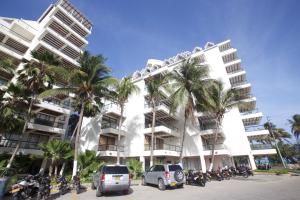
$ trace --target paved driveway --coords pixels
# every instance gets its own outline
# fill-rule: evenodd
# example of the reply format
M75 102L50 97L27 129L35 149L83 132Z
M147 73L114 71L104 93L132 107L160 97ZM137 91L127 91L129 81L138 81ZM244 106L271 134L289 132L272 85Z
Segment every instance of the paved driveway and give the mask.
M229 180L225 180L220 182L214 181L207 183L206 187L186 186L182 189L168 189L165 191L159 191L156 187L146 186L131 186L132 190L130 194L126 195L116 194L110 194L97 198L95 195L95 191L89 189L81 194L77 195L74 193L70 193L60 197L53 196L51 199L63 200L91 200L95 199L102 200L100 199L115 200L150 200L154 199L159 200L198 200L202 199L207 200L260 200L300 200L300 177L290 176L284 175L280 176L268 175L257 175L247 179L241 178L237 178Z

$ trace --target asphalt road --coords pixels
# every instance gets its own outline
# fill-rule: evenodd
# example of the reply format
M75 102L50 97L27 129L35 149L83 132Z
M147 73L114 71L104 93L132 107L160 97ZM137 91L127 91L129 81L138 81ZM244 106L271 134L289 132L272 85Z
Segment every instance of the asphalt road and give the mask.
M248 179L242 178L237 178L229 180L225 180L220 182L214 181L207 183L206 187L191 186L185 185L183 189L168 189L165 191L159 191L156 187L150 186L132 186L130 194L126 195L116 193L112 194L108 194L102 197L97 198L95 195L95 191L89 189L77 195L73 192L60 197L54 194L51 199L62 200L91 200L95 199L102 200L100 199L115 200L150 200L154 199L171 200L197 200L201 199L210 200L254 200L296 200L300 200L300 175L299 177L287 175L278 176L272 175L257 175Z

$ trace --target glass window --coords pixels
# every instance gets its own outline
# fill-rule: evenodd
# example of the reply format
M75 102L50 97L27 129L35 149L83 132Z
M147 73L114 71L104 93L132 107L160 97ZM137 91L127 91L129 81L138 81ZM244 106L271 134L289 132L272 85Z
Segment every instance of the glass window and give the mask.
M181 166L179 165L169 165L169 171L173 171L182 170Z
M153 171L158 172L165 171L164 166L162 165L156 165Z
M129 172L127 167L125 166L107 166L103 168L103 172L106 174L128 174Z

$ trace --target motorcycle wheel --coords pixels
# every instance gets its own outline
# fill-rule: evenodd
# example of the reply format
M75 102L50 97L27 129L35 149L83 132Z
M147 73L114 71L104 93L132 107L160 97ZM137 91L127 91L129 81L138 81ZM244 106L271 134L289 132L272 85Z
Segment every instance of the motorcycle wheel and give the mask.
M249 174L248 176L248 173L244 173L243 176L244 178L248 178Z

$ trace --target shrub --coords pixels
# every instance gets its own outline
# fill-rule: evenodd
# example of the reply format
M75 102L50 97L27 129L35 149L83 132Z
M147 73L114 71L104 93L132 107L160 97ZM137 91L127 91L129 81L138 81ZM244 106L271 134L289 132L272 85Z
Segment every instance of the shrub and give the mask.
M143 171L142 162L139 161L135 159L131 159L127 161L127 165L130 172L131 173L133 174L133 179L138 179L136 178L141 177Z

